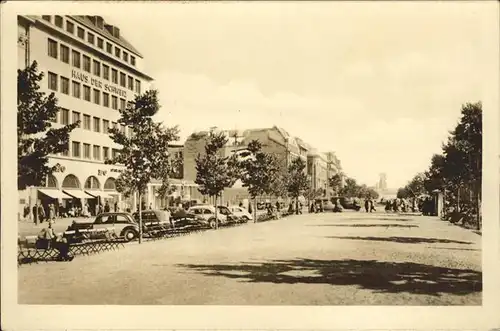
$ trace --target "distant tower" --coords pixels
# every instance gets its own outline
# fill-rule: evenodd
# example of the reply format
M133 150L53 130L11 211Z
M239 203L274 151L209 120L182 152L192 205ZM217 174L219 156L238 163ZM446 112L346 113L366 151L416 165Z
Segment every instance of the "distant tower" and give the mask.
M386 190L387 188L387 177L386 173L380 173L379 175L379 179L378 188L381 190Z

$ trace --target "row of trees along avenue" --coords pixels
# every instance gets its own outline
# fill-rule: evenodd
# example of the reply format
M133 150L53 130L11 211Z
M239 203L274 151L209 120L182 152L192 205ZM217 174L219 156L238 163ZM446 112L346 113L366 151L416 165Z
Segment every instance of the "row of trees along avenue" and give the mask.
M424 194L431 194L435 192L442 192L444 197L444 217L454 222L462 220L467 225L474 225L477 229L481 229L481 215L480 211L481 203L482 159L482 103L468 103L462 106L460 119L454 130L450 131L447 142L442 145L442 153L433 155L429 169L422 173L417 174L406 186L399 189L397 197L404 198L414 197Z
M162 184L158 192L160 198L170 194L169 179L181 161L171 157L168 147L171 142L178 140L178 126L166 127L161 123L157 123L153 119L160 109L158 91L148 90L134 98L125 109L121 109L118 123L132 129L132 134L127 136L117 128L110 128L109 133L112 140L121 146L120 151L105 163L110 164L119 164L125 166L116 181L117 191L123 193L125 197L138 194L140 232L138 241L142 241L142 199L151 180L160 180ZM247 187L254 204L253 209L256 213L256 197L267 194L282 198L290 197L298 204L298 197L311 191L310 184L305 171L306 165L302 159L296 158L285 168L276 155L263 152L261 143L255 140L249 143L247 156L242 161L234 155L230 157L221 156L221 149L226 145L228 137L211 129L205 148L205 154L197 156L196 163L197 174L196 181L201 193L217 199L226 187L231 187L238 179ZM48 175L57 169L48 165L48 156L68 151L70 132L78 126L78 122L56 128L51 127L60 109L54 93L47 94L39 91L43 73L38 72L37 63L33 62L29 67L18 71L18 189L22 190L34 186L43 186ZM344 187L340 187L339 178L334 176L329 182L339 195L357 197L368 194L376 194L365 187L357 185L355 180L348 178Z
M197 155L196 162L197 175L195 182L198 186L201 193L215 198L215 207L217 207L217 201L225 188L230 187L238 180L242 180L243 186L247 188L254 205L254 221L256 221L256 198L264 194L269 194L283 198L287 196L296 200L310 187L305 170L306 164L299 158L294 159L287 169L283 170L279 160L276 155L263 152L261 143L256 140L251 141L247 147L248 152L240 155L244 159L238 159L235 153L231 157L221 155L221 150L226 144L228 140L224 133L211 130L205 145L205 153Z
M339 173L340 174L336 174L329 178L329 184L330 188L334 191L337 196L352 198L370 198L375 200L379 198L379 193L375 189L371 188L364 184L358 184L356 180L347 176L344 181L344 186L342 177L346 177L343 174Z

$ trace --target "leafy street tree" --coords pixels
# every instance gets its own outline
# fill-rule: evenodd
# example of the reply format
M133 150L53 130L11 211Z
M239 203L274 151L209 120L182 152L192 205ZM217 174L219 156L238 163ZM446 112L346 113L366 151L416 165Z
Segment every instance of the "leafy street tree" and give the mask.
M247 149L250 153L250 157L246 158L241 164L243 171L241 175L241 179L244 187L247 187L249 194L253 201L254 205L254 222L257 222L257 203L256 198L263 194L267 194L276 193L276 187L272 186L282 184L276 180L280 170L278 163L274 155L262 152L262 146L260 142L256 140L253 140L249 142Z
M425 173L419 173L413 177L407 184L404 188L400 189L402 191L397 191L401 193L399 198L415 198L425 193L426 193L425 185L426 175Z
M434 190L444 191L447 206L454 208L455 213L464 213L469 220L474 218L478 229L480 228L481 216L480 212L481 198L482 163L482 103L468 103L462 106L460 121L450 135L447 141L442 147L443 153L433 155L429 169L423 175L419 175L419 180L412 179L405 188L408 191L424 190L431 194Z
M301 158L297 157L291 163L288 168L288 172L289 174L287 182L287 189L289 196L295 199L296 206L298 207L298 197L309 189L309 181L305 172L306 164ZM296 212L298 215L298 208L296 208Z
M57 104L58 101L53 92L48 95L40 91L40 84L44 74L38 71L37 61L22 70L18 70L18 101L17 106L18 110L17 117L18 159L18 189L23 190L31 186L42 186L45 180L55 169L48 165L48 155L60 153L68 151L69 137L72 130L79 125L79 122L64 126L56 125L54 129L53 124L60 109Z
M167 146L172 142L178 140L178 127L165 128L162 123L153 122L153 117L160 109L157 90L149 90L144 93L135 97L134 101L129 102L125 109L120 110L120 117L118 123L132 129L132 134L128 135L117 128L110 129L110 138L116 143L122 146L119 153L105 163L110 164L121 164L126 167L117 179L117 190L127 196L138 193L139 209L139 243L142 243L142 198L146 191L148 183L153 179L159 180L163 183L158 193L163 196L169 192L169 177L176 170Z
M339 195L340 191L342 187L342 174L336 174L331 177L328 180L329 187L335 192L335 195Z
M240 176L240 171L237 159L235 155L231 157L225 157L220 155L220 150L228 143L228 138L221 132L216 132L212 129L209 134L208 139L205 145L205 152L203 155L199 154L195 159L197 173L195 183L199 185L198 191L203 194L211 197L215 197L215 228L218 228L217 207L217 201L224 189L233 185Z
M279 169L277 173L273 179L272 180L271 185L271 189L270 194L278 198L282 198L283 199L287 198L288 194L287 188L288 174L287 172L283 171L282 170L282 166L278 163L280 162L278 158L274 157L274 154L273 157L273 161Z
M355 179L347 177L345 181L345 185L339 191L340 195L345 197L352 198L365 198L378 199L379 195L377 191L372 188L367 187L365 184L359 185Z
M348 198L359 197L359 186L354 178L347 177L345 181L345 185L344 186L340 191L340 195Z

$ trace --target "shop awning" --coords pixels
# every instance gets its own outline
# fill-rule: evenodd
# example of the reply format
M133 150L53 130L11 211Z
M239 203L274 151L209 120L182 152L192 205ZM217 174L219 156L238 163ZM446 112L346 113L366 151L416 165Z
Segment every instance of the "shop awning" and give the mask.
M87 190L84 192L91 196L95 198L97 198L99 195L102 198L113 198L107 193L102 191L92 190Z
M89 198L90 196L83 191L75 189L67 189L62 191L73 198L81 199L84 198Z
M38 189L38 191L54 199L72 198L69 196L60 190L54 189Z

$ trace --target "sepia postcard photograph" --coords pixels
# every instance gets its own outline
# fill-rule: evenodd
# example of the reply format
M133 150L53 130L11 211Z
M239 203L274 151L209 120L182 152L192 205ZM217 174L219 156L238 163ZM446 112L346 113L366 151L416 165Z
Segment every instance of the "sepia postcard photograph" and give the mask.
M2 40L1 67L2 235L2 320L5 330L128 328L250 329L367 327L464 328L491 329L499 326L499 200L499 5L494 2L195 2L28 2L24 4L7 1L0 6Z

